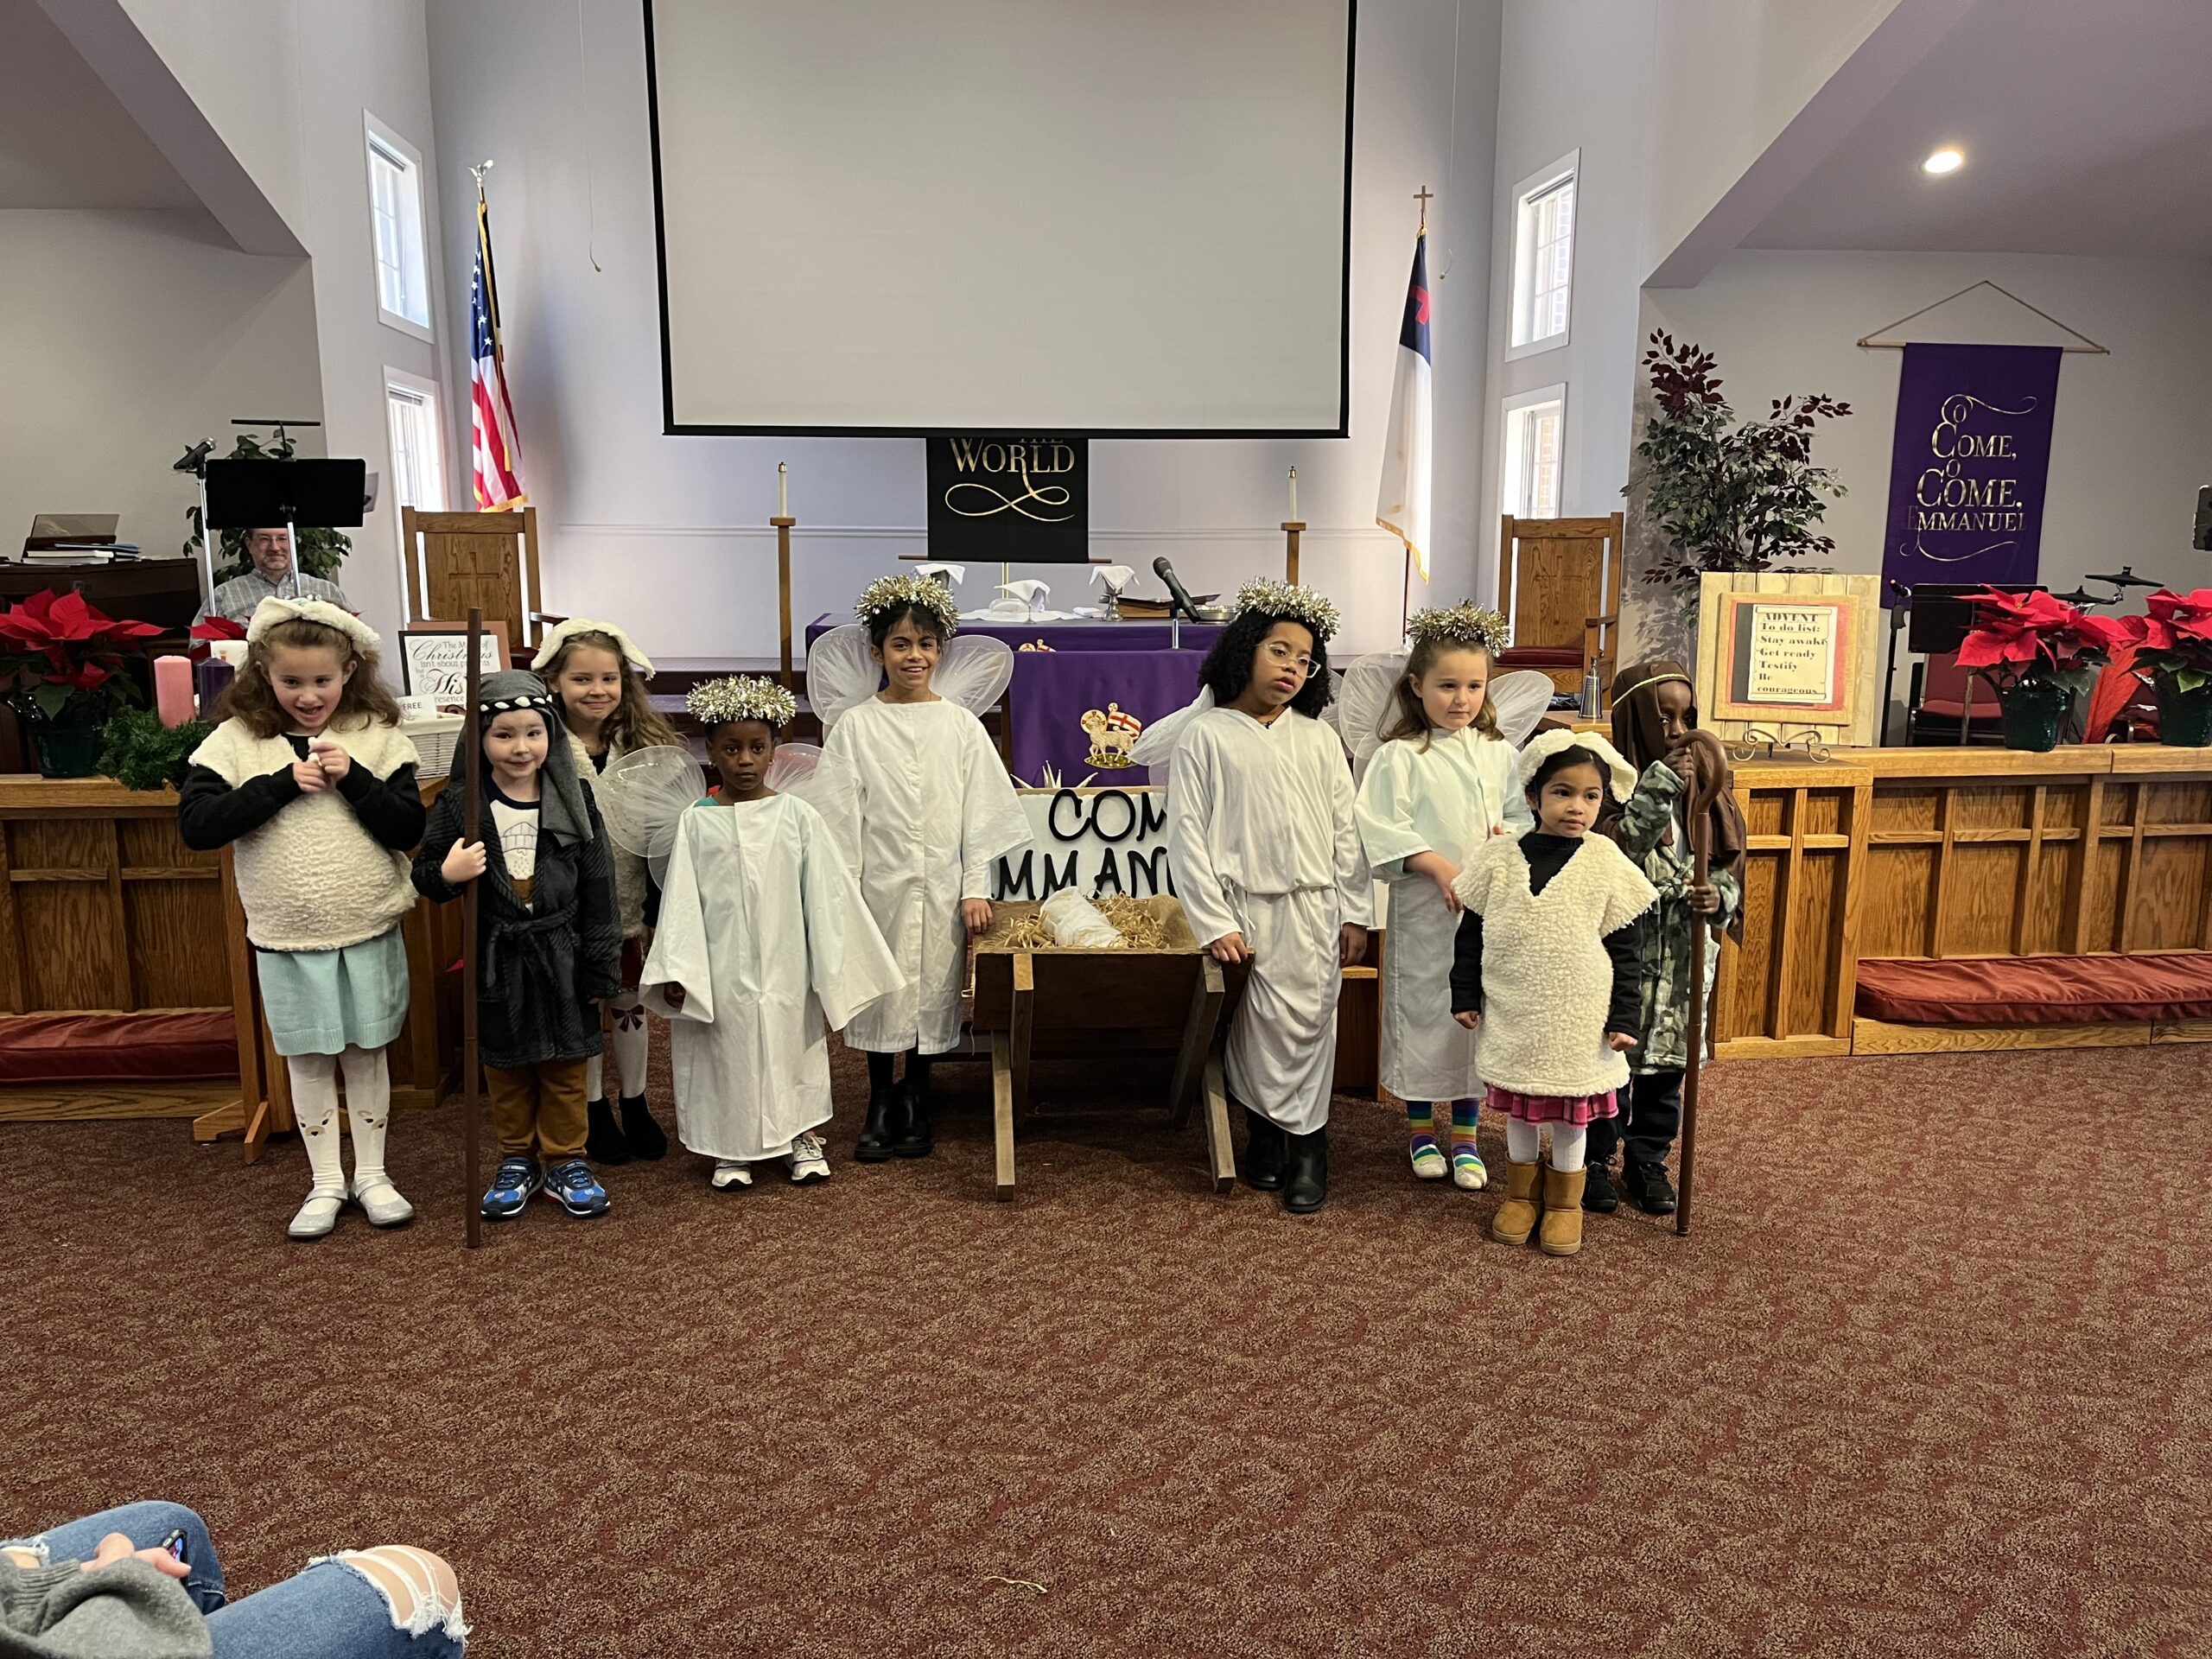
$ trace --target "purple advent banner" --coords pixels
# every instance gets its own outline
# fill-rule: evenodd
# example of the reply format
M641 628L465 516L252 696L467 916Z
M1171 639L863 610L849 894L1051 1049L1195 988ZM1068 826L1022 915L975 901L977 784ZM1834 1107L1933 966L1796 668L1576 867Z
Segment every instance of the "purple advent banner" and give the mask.
M1896 601L1889 582L2029 584L2036 582L2061 347L1909 343L1904 348L1894 438L1883 568L1883 605Z
M1128 752L1143 728L1190 702L1197 695L1203 651L1028 651L1017 654L1009 698L1012 772L1031 785L1043 785L1045 767L1052 766L1062 785L1077 785L1090 772L1096 785L1130 787L1147 783L1148 771L1128 761Z

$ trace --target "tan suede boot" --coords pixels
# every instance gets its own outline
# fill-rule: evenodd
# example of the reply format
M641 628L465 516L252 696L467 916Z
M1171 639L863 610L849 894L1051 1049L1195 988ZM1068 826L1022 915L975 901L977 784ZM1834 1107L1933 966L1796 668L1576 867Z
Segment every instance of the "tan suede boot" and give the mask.
M1540 1211L1535 1197L1539 1163L1522 1163L1509 1160L1506 1166L1506 1198L1493 1217L1492 1236L1497 1241L1515 1245L1525 1244L1539 1223Z
M1543 1213L1538 1241L1539 1249L1548 1255L1565 1256L1578 1253L1582 1244L1583 1218L1581 1201L1587 1173L1586 1168L1567 1173L1548 1166L1543 1171Z

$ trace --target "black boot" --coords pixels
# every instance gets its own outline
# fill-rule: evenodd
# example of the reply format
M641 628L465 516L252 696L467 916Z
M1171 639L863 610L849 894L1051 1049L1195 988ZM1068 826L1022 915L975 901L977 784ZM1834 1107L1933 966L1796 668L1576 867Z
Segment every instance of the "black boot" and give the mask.
M1586 1165L1586 1179L1580 1205L1585 1211L1600 1213L1611 1213L1618 1208L1618 1197L1609 1163L1592 1159Z
M625 1096L620 1098L622 1132L631 1156L648 1160L658 1160L665 1154L668 1144L665 1135L649 1110L645 1095Z
M898 1096L902 1110L899 1130L890 1148L899 1158L919 1158L930 1156L933 1151L933 1137L927 1085L909 1076L899 1084Z
M880 1084L872 1086L864 1125L855 1149L855 1160L869 1164L888 1161L893 1155L892 1142L893 1136L892 1122L894 1084Z
M587 1159L594 1165L617 1165L627 1163L632 1156L610 1099L601 1098L588 1103L588 1133L585 1151Z
M1288 1136L1289 1164L1284 1207L1292 1214L1310 1214L1320 1209L1325 1201L1327 1188L1327 1141L1325 1126L1306 1134Z
M1285 1132L1262 1114L1247 1108L1248 1131L1243 1179L1255 1191L1276 1192L1284 1185L1287 1150Z
M1675 1212L1678 1198L1663 1163L1643 1162L1631 1159L1624 1164L1622 1184L1630 1197L1644 1212L1660 1216Z

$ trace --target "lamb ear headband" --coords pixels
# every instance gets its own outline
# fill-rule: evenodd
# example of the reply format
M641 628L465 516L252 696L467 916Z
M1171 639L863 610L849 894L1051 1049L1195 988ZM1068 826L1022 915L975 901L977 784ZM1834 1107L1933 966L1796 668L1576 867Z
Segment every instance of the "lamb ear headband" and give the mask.
M1567 749L1580 747L1595 755L1606 773L1611 790L1616 800L1625 801L1637 787L1637 774L1609 741L1597 734L1559 728L1539 734L1521 749L1518 764L1519 778L1525 791L1543 764L1553 756Z
M531 664L531 670L542 672L568 643L578 636L596 633L613 639L626 664L636 672L651 677L654 672L654 665L619 625L587 618L569 618L553 627L544 637Z
M329 601L317 599L302 600L270 596L258 602L249 624L246 635L248 644L257 642L272 628L291 620L302 620L328 627L346 635L359 652L365 653L378 649L381 637L357 616Z

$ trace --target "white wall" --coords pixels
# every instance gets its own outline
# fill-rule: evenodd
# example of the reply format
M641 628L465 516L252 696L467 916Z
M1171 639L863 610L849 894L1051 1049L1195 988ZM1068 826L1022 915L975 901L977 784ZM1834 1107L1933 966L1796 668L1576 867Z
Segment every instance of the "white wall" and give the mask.
M14 320L0 336L0 544L14 549L38 512L120 512L119 535L154 554L177 551L188 532L183 512L196 497L191 479L169 468L191 442L210 436L226 450L232 416L315 416L320 409L313 286L303 260L241 255L200 211L19 210L0 213L0 312Z
M527 488L540 509L550 607L622 619L658 658L766 658L776 648L772 534L776 461L791 463L797 618L843 608L861 583L923 546L924 448L918 441L664 436L641 18L633 0L585 0L581 46L571 13L556 27L524 0L481 0L430 11L433 83L447 206L448 320L456 338L465 313L474 233L466 166L488 156L502 315ZM1346 612L1345 644L1371 649L1396 637L1402 566L1394 538L1373 528L1376 483L1419 186L1457 193L1432 205L1431 270L1435 302L1437 592L1455 598L1470 588L1482 421L1482 359L1499 0L1467 0L1458 48L1458 157L1448 157L1456 6L1449 0L1363 7L1356 97L1351 438L1334 442L1096 442L1091 445L1093 551L1141 568L1166 551L1198 590L1230 588L1248 575L1280 573L1287 467L1300 467L1306 575ZM1041 184L1037 168L1008 177L1008 208ZM980 604L996 575L976 570L963 597ZM467 364L454 357L454 385L465 389Z
M386 365L435 380L447 362L442 348L380 322L376 303L363 111L370 111L423 152L428 175L434 319L446 327L436 181L439 175L431 107L424 0L378 0L374 5L334 5L313 0L124 0L131 16L307 250L311 260L314 318L324 427L313 451L335 456L361 456L385 480L378 509L358 531L341 580L350 600L378 630L397 628L404 617L397 511L388 489L391 475L382 372ZM447 394L448 426L460 417L464 444L466 404Z
M1643 268L1652 87L1650 71L1658 23L1657 0L1508 0L1503 24L1492 229L1489 399L1491 411L1513 395L1562 382L1567 386L1560 501L1561 516L1603 516L1622 508L1637 355L1637 286ZM1508 361L1514 188L1517 182L1580 148L1569 341L1565 345ZM1501 465L1499 428L1491 422L1482 458L1479 591L1495 597Z
M1736 251L1695 289L1648 292L1644 322L1715 352L1726 392L1738 413L1764 414L1770 397L1821 391L1852 404L1853 416L1822 425L1814 457L1835 470L1850 493L1825 515L1838 571L1879 572L1900 354L1856 346L1855 340L1979 279L1989 278L2110 348L2110 355L2067 354L2061 368L2043 533L2040 578L2060 589L2124 563L2183 589L2212 583L2212 559L2188 549L2196 489L2212 480L2212 421L2206 418L2212 378L2212 264L2022 256ZM1940 311L1903 332L1913 340L2042 344L2064 338L2033 315L1999 302L1976 301ZM1649 607L1631 606L1631 632L1650 634Z

